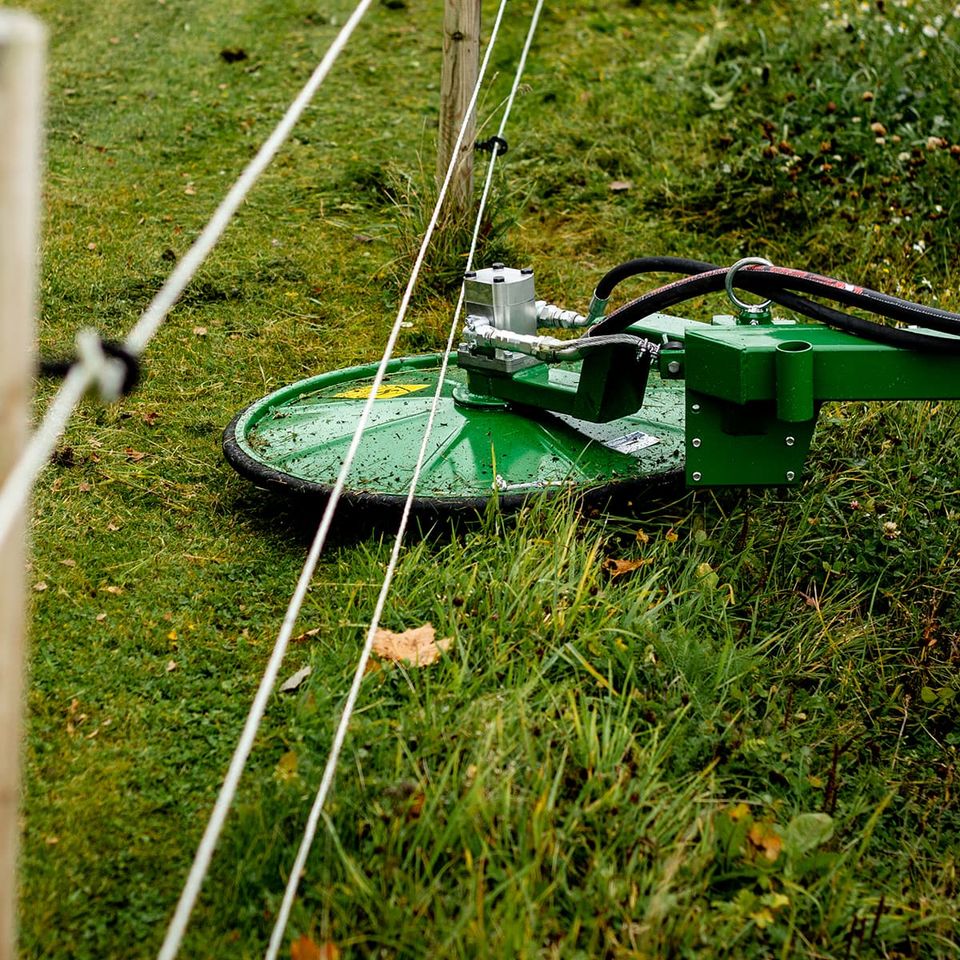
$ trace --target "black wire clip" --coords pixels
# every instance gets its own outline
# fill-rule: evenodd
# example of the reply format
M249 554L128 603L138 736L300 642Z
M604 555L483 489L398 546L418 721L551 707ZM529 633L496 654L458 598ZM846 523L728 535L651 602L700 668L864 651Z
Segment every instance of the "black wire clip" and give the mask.
M507 141L503 137L497 136L492 136L486 140L475 142L475 150L491 153L493 155L505 155L509 149Z

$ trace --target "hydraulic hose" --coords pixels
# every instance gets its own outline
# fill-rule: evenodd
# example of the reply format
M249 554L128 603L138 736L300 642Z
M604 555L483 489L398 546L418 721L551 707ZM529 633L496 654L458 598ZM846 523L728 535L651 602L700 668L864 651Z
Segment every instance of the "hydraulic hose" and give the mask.
M719 265L692 259L662 256L632 259L609 270L601 279L595 288L594 297L599 300L607 301L618 284L624 280L642 274L654 272L697 274L716 269L720 269Z
M791 291L798 290L872 312L896 321L918 324L952 335L960 335L960 315L893 297L816 274L771 266L755 266L739 270L734 279L735 286L766 297L788 308L858 336L902 348L960 354L960 340L921 334L861 319L794 295ZM652 314L693 298L724 289L728 269L700 261L666 257L634 259L607 273L597 290L608 295L619 280L644 272L677 272L692 275L658 288L625 305L591 327L586 336L602 336L621 331L631 324Z

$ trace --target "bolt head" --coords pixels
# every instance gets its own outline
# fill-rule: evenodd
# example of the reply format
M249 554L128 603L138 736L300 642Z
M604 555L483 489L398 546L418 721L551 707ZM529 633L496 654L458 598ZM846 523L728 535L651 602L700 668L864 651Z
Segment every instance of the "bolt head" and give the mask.
M795 438L792 436L787 436L785 440L786 446L790 447L794 446L795 442Z
M670 374L676 374L680 372L681 367L679 361L670 361L667 365L667 369Z
M702 473L698 471L692 472L692 481L699 482L702 478Z
M701 438L693 438L691 442L693 447L698 448L700 447L702 442Z
M694 403L691 408L692 412L696 413L700 412L702 406L698 403Z
M505 268L504 264L500 262L499 262L492 264L492 269L497 270L501 270Z
M795 477L795 471L786 471L786 481L790 482L794 481Z

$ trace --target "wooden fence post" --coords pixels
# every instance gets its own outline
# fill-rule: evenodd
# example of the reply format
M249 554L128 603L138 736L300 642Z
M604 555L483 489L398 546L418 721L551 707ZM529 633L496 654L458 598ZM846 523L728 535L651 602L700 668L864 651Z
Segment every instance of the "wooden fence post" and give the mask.
M28 434L33 367L33 322L35 307L43 88L44 30L38 21L23 13L0 11L0 240L0 466L0 480L5 478L21 451ZM26 580L26 526L23 518L0 546L0 960L15 960L16 946L18 819L23 693Z
M442 183L450 163L454 146L478 78L481 13L481 0L444 0L443 59L438 144L437 180ZM472 203L473 173L473 153L476 127L475 113L468 118L466 133L462 143L458 165L451 182L446 202L448 216L466 218Z

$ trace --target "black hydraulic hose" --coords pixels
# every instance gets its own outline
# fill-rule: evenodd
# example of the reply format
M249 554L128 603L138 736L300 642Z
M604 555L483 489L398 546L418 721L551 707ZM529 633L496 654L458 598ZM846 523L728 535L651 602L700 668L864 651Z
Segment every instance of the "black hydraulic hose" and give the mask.
M776 267L751 267L738 271L734 281L736 286L767 297L791 309L856 335L903 348L955 353L960 353L960 341L921 334L863 320L793 295L787 288L795 288L870 311L895 320L916 323L951 334L960 334L960 316L935 308L927 307L818 275ZM590 328L587 336L598 336L620 331L638 320L687 300L724 289L729 270L715 265L676 258L648 258L630 262L629 274L625 263L622 277L650 270L690 273L694 275L666 285L623 306Z
M787 308L859 337L903 349L960 355L960 339L924 334L859 318L783 291L769 294L771 300Z
M786 289L819 296L900 322L915 324L950 334L960 335L960 315L935 307L927 306L812 273L774 266L762 266L755 270L748 269L738 272L737 277L744 273L742 288L766 296L765 290Z
M594 294L596 299L605 301L609 299L615 287L624 280L641 274L658 272L669 273L697 274L719 268L717 264L691 259L661 256L663 257L647 257L634 259L621 264L608 271L597 284Z

